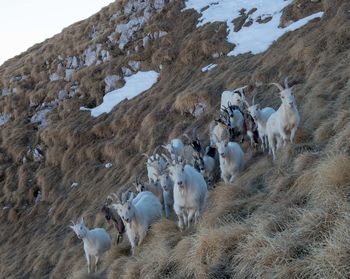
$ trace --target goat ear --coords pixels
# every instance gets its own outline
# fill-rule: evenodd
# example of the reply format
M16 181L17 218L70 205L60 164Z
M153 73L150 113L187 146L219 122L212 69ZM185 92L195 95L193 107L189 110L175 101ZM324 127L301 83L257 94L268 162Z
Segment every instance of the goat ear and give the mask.
M74 231L75 231L75 226L70 226L72 225L68 226Z
M84 224L84 219L85 218L81 217L80 222L80 224Z

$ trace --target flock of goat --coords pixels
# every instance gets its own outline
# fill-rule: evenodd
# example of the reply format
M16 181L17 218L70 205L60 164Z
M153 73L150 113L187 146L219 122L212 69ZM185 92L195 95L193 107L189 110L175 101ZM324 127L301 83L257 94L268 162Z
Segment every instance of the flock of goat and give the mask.
M269 107L260 109L253 99L253 104L249 105L243 93L244 87L222 93L220 116L210 126L210 144L204 149L194 130L192 138L187 135L184 136L190 141L186 144L178 137L162 147L170 154L157 154L157 148L151 157L147 155L147 168L148 182L140 182L140 175L134 183L137 193L136 198L132 191L126 191L119 195L114 193L107 197L108 202L101 208L108 221L112 221L118 231L117 245L126 231L131 246L132 255L136 247L141 244L146 235L150 225L162 217L163 208L168 219L173 209L178 219L178 225L181 230L197 223L206 202L208 191L208 185L212 185L217 173L221 173L221 179L226 183L232 183L244 166L244 153L240 145L235 140L242 142L246 136L250 139L250 144L256 147L260 139L262 151L268 150L275 160L276 150L285 145L288 139L292 143L300 121L300 117L293 94L286 77L284 89L279 83L271 83L280 89L281 104L277 111ZM84 225L84 220L80 218L79 222L70 226L84 243L84 249L88 266L88 272L90 272L90 257L95 256L95 272L99 256L111 248L111 238L104 228L97 228L90 230Z

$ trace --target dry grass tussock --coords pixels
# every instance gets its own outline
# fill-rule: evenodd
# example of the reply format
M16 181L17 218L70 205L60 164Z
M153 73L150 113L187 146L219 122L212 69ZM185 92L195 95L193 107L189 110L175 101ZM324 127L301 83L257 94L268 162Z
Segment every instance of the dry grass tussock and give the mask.
M263 54L212 58L213 52L226 53L232 48L226 41L226 25L221 23L208 24L196 30L197 14L193 11L181 12L183 2L173 1L160 13L151 19L123 51L106 43L106 35L114 31L109 19L127 0L112 4L87 20L75 24L49 40L35 46L0 67L1 86L18 87L18 93L0 97L0 111L12 113L10 121L1 127L0 138L0 277L9 278L256 278L349 278L350 188L350 99L349 73L350 41L348 3L344 0L326 0L314 5L311 1L297 0L284 12L283 21L293 20L320 10L325 11L325 17L282 37ZM250 101L255 92L261 105L277 108L280 103L275 89L265 84L282 81L288 75L296 97L302 120L295 143L278 152L275 163L268 155L244 145L247 159L245 169L232 185L217 183L210 191L206 208L197 227L181 232L177 229L174 216L169 220L164 219L153 225L143 244L137 248L135 256L131 256L127 237L117 246L115 229L105 221L99 210L109 193L130 187L132 181L144 168L145 159L139 153L152 153L154 148L174 137L179 137L196 127L200 138L207 143L209 124L217 115L220 93L225 89L248 84L247 96ZM160 62L163 67L158 83L146 93L130 101L124 101L108 114L94 119L87 112L79 111L80 106L94 106L100 103L104 94L104 77L108 74L119 74L128 61L129 57L142 61L142 70L158 69ZM84 215L88 227L104 227L111 233L114 244L110 252L102 258L99 273L88 275L81 242L68 227L69 221ZM92 42L102 44L113 56L110 61L77 70L70 81L61 80L50 82L48 78L59 62L58 55L76 55L81 58L83 52ZM29 120L40 108L40 103L53 101L61 89L68 89L79 83L79 91L59 104L47 117L49 126L44 130ZM167 31L166 36L135 53L135 47L142 45L142 39L148 32ZM206 104L205 112L198 117L185 113L198 101ZM22 157L39 145L44 155L43 161L35 161L33 155ZM200 68L214 62L220 65L210 72L202 73ZM93 41L88 37L93 24L101 32ZM28 80L8 82L15 75L29 75ZM36 192L42 191L42 201L35 205ZM105 163L112 163L112 168L106 168Z

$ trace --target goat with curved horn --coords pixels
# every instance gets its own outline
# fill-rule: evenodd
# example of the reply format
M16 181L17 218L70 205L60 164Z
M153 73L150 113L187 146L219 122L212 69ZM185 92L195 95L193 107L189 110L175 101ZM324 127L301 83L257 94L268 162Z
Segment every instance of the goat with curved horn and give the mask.
M252 100L252 105L255 105L256 98L256 94L254 94Z
M197 128L196 126L193 130L193 135L194 139L200 140L199 139L197 133Z
M286 89L289 88L288 83L288 77L286 77L284 81L285 87Z
M280 84L276 83L269 83L269 85L274 85L281 91L285 90L284 89Z
M154 155L155 155L160 147L160 145L159 145L154 149L153 154Z
M166 160L169 165L171 165L172 164L172 160L166 155L163 153L160 155Z
M148 154L144 153L142 153L141 156L144 156L148 158L149 160L150 158L150 156Z
M182 135L187 138L191 143L192 141L192 140L188 135L186 132L185 134Z
M119 197L116 193L113 193L109 195L108 194L107 199L113 200L112 201L116 200L117 203L121 203L121 201Z

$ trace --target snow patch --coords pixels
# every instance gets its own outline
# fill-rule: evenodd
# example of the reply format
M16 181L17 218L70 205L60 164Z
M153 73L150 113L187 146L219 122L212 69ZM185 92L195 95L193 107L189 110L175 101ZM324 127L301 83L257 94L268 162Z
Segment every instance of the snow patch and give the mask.
M157 82L159 75L160 74L154 71L142 72L141 71L129 77L125 77L125 84L122 88L112 91L108 93L104 96L102 104L92 109L81 107L80 110L90 110L92 117L97 117L104 113L108 113L118 104L125 99L129 100L137 96L145 91L149 89Z
M201 69L202 72L204 73L209 71L215 68L216 66L217 68L217 64L210 64L206 66Z
M1 126L5 124L10 120L11 114L7 113L0 113L0 126Z
M79 186L79 183L75 182L73 182L70 187L73 188L75 188Z
M9 89L8 88L4 88L3 90L2 88L2 96L7 96L9 93Z
M217 21L226 22L229 30L227 41L237 46L228 55L236 55L250 52L256 54L266 51L272 43L288 31L293 31L308 23L311 19L322 17L324 12L316 13L293 23L285 28L278 28L282 14L282 10L287 6L292 3L292 0L267 0L263 1L259 0L234 0L216 0L214 3L213 0L186 0L186 9L194 9L201 14L197 27L203 26L204 24ZM240 11L244 8L247 12L254 8L258 9L246 20L252 21L251 26L243 27L237 32L234 31L234 27L232 23L233 19L240 17ZM265 23L258 23L262 18L266 18L266 15L272 16L271 20Z
M61 101L68 97L68 95L67 91L63 89L64 90L60 90L58 93L58 100Z
M110 168L114 165L111 163L106 163L105 166L105 168Z
M67 81L71 81L72 77L72 76L75 71L74 69L66 69L65 72L65 76L64 80Z
M54 73L50 75L50 81L56 81L60 79L59 75L56 73Z

